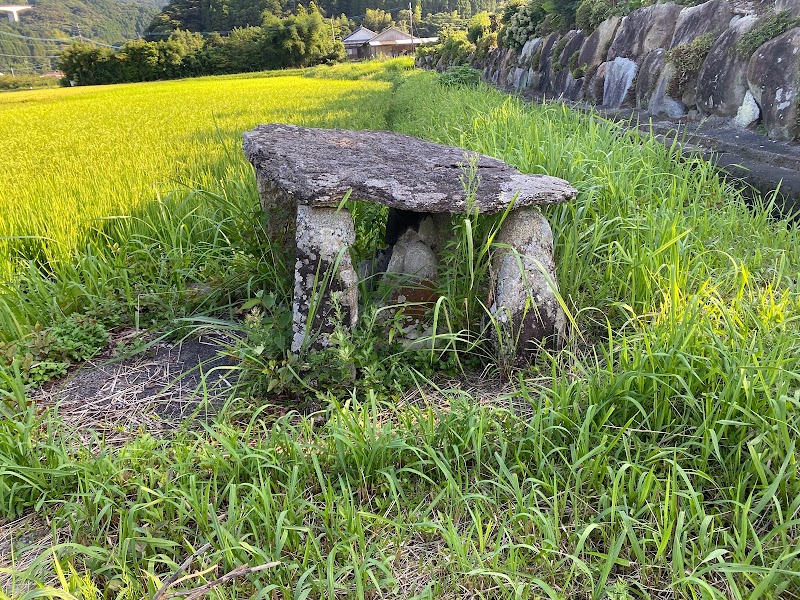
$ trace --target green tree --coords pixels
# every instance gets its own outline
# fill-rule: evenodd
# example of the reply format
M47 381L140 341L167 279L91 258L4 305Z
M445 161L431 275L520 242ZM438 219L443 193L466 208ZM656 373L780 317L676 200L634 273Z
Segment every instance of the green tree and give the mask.
M80 85L89 85L115 83L121 81L119 62L113 49L103 48L84 43L76 43L71 45L60 54L57 65L59 70L65 73L66 78Z
M467 28L467 21L456 11L448 12L428 13L424 19L414 23L415 35L422 37L430 37L441 36L444 32L464 30Z
M362 24L366 28L376 32L380 32L394 24L393 23L391 14L381 9L373 9L367 8Z
M467 34L467 38L470 42L475 43L492 31L492 20L488 12L484 11L473 16L469 23Z
M395 26L402 31L406 32L410 32L410 21L412 13L408 9L404 9L397 12L397 21Z
M134 40L125 44L117 55L118 60L122 62L122 81L152 81L160 78L159 59L159 50L157 42L150 42L143 40Z

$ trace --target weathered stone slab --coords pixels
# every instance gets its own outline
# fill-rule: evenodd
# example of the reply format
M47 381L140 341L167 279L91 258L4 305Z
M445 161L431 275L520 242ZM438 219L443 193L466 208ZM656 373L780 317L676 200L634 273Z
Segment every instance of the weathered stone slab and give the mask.
M602 62L593 74L587 75L584 79L584 88L583 95L591 100L593 104L599 105L602 104L605 85L605 79L608 62Z
M498 243L503 249L493 255L491 263L492 279L496 282L493 301L490 308L498 323L501 350L514 354L517 362L524 362L534 353L535 347L541 344L552 349L560 347L565 339L567 324L566 316L557 298L558 290L553 257L553 238L549 223L537 208L527 208L512 212L506 219L498 236Z
M580 57L580 51L586 38L585 34L578 29L570 38L567 44L565 45L563 50L559 59L561 63L564 67L568 67L571 58L576 52L578 53L577 57ZM576 60L575 66L577 66L577 62Z
M733 13L731 6L726 0L711 0L695 6L686 7L679 13L670 48L688 43L702 35L713 32L721 32L729 26Z
M371 200L397 209L426 213L462 213L469 210L463 180L471 160L475 162L477 189L473 206L481 213L497 213L507 208L514 198L516 207L564 202L575 197L577 191L565 181L550 176L523 174L494 158L392 132L314 129L282 124L269 124L244 134L244 151L261 179L291 195L298 205L336 207L351 189L353 199Z
M555 44L561 36L556 32L544 38L540 47L539 74L536 91L542 93L547 94L551 93L553 89L552 82L553 75L552 62L552 55Z
M678 16L684 7L670 3L652 5L638 9L624 17L608 53L607 60L612 61L619 57L629 58L635 61L657 48L667 48L672 40Z
M330 335L337 326L352 327L358 323L358 277L353 267L348 249L355 241L354 224L349 211L332 208L301 205L297 209L296 232L297 236L293 309L293 335L291 350L296 353L310 340L317 348L326 347Z
M776 0L774 8L775 12L788 11L793 18L800 17L800 0Z
M737 44L743 33L751 29L757 21L756 16L747 16L736 20L714 43L705 59L698 75L698 82L696 90L696 100L698 108L705 113L721 116L734 116L741 105L748 88L746 73L747 61L737 50Z
M606 107L615 108L619 108L628 100L637 71L637 65L632 59L618 57L606 64L602 105Z
M750 60L747 71L749 90L760 107L764 123L770 137L780 139L794 139L800 135L800 119L798 103L798 82L800 78L800 27L796 27L767 42L758 48Z
M619 26L621 21L620 16L613 16L601 23L589 36L583 44L581 48L578 60L578 66L587 70L597 67L605 61L607 53Z
M742 104L739 108L733 122L739 126L744 128L748 127L757 121L760 117L760 108L755 100L749 90L745 94Z
M527 41L524 45L520 53L520 64L524 66L529 64L532 57L537 51L541 43L542 38L535 38Z
M669 82L675 75L675 66L665 60L666 50L659 48L647 54L644 58L636 80L636 87L637 107L647 111L653 115L665 114L672 118L679 118L686 114L686 108L684 104L668 95L667 90Z
M582 31L574 31L567 35L572 34L561 53L560 57L554 57L554 61L557 60L562 67L561 71L557 73L554 79L554 90L556 94L562 98L570 100L575 100L579 99L582 86L582 82L578 83L573 75L570 64L572 56L578 56L585 39L585 36ZM577 66L576 62L573 66Z
M402 282L420 284L397 288L394 302L411 302L408 314L413 314L415 302L420 318L436 294L437 250L444 246L446 234L442 219L449 220L449 215L476 209L487 214L502 211L515 202L497 236L501 243L517 252L501 250L491 262L497 276L493 309L506 336L520 342L517 359L525 362L542 342L553 346L563 337L564 315L557 301L551 232L548 223L533 205L560 202L573 198L577 191L564 181L550 176L526 175L493 158L391 132L311 129L272 123L245 134L243 149L254 166L264 209L270 212L270 232L275 243L296 247L292 351L325 347L338 327L354 327L358 322L358 276L352 265L349 250L355 240L353 220L349 212L338 206L351 189L354 199L378 201L390 207L385 242L390 246L371 262L381 264L388 276ZM294 211L294 245L286 239ZM367 263L360 270L370 277L378 275Z

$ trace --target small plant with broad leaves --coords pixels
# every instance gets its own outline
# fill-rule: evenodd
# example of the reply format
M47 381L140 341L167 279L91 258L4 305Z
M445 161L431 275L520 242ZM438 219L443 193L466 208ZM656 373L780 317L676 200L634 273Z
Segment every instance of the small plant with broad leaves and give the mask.
M469 66L463 65L451 67L439 75L439 81L442 85L452 87L477 87L481 79L481 72Z
M105 326L95 317L75 314L68 317L52 327L44 328L38 323L29 335L14 342L0 342L0 368L8 368L15 364L19 370L22 380L29 385L40 385L54 378L65 374L70 365L86 361L108 344L110 336Z

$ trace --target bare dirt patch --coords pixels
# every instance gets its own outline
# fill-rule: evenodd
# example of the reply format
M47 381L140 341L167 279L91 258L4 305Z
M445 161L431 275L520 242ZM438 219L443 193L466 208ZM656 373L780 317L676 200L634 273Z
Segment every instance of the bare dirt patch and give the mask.
M91 445L101 438L110 445L120 445L142 432L158 436L167 434L190 417L205 417L214 412L230 394L237 377L236 361L222 352L236 341L220 332L176 342L156 342L143 352L129 357L100 359L86 363L66 378L36 395L33 400L42 407L57 407L59 418L78 435L84 444Z

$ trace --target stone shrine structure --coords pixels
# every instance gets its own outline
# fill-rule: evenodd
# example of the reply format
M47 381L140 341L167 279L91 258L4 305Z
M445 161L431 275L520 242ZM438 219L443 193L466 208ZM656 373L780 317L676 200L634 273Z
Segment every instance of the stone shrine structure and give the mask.
M315 129L283 124L268 124L244 133L243 149L254 168L263 209L268 213L271 238L295 255L292 351L326 346L338 319L352 327L358 323L358 277L347 249L355 242L354 222L349 212L341 206L346 198L376 202L389 207L387 270L404 273L425 280L435 277L435 256L451 215L472 212L491 214L509 210L496 239L500 247L491 258L492 285L490 310L516 345L519 359L527 357L541 344L557 348L566 333L566 317L558 301L551 227L536 206L573 200L577 191L565 181L550 176L523 174L494 158L392 132ZM472 169L471 179L476 186L467 195L464 184L466 169Z

